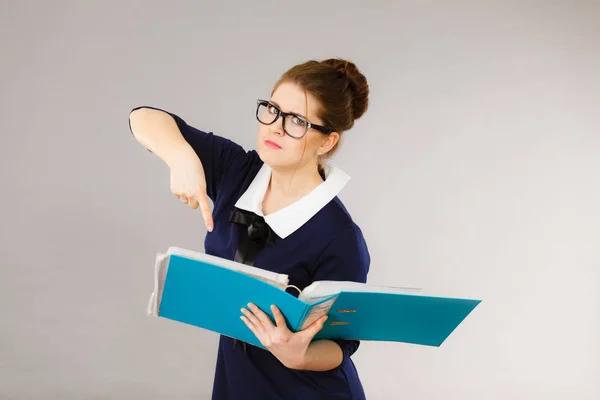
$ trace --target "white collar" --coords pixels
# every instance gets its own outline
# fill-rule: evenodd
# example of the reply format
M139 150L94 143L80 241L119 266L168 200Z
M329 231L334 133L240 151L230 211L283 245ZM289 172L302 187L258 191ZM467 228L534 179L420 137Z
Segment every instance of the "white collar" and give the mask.
M265 162L245 192L236 202L235 207L252 212L264 218L266 222L279 237L285 238L301 227L333 199L337 196L349 180L349 176L336 166L330 165L325 167L326 180L304 197L274 213L264 216L262 209L262 203L270 181L271 170Z

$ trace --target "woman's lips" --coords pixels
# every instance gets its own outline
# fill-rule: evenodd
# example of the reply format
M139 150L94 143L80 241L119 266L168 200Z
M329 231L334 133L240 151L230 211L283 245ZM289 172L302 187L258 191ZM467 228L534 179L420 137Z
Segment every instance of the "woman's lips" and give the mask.
M266 140L265 143L266 146L273 149L281 149L281 146L280 146L276 143L272 141L268 140Z

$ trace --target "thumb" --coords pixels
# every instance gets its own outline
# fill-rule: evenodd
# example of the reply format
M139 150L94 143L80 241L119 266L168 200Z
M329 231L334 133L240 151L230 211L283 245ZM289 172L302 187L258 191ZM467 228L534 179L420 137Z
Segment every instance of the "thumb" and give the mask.
M326 314L325 316L320 318L303 331L305 335L311 338L317 334L323 327L328 317Z

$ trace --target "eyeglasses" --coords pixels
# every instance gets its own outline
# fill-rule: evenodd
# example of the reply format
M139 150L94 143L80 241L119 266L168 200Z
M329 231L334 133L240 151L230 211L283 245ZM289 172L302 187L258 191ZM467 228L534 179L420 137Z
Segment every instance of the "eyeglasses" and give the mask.
M304 118L294 114L281 111L276 105L266 100L262 100L258 99L257 104L256 117L259 122L265 125L272 125L279 117L283 117L282 124L284 132L291 137L297 139L301 139L306 133L311 128L328 135L332 131L331 129L320 125L313 124Z

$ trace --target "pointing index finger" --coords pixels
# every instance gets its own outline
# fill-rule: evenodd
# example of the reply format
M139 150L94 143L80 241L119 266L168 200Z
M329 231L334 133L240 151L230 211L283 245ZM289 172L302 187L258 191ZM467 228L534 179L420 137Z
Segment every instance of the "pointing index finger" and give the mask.
M212 211L209 203L206 194L201 194L198 199L200 209L204 219L207 230L210 232L214 229L214 222L212 216Z

